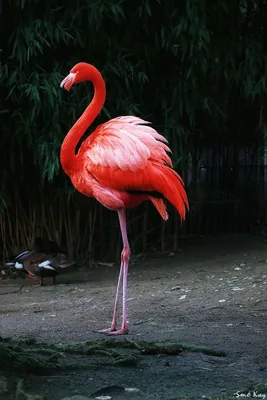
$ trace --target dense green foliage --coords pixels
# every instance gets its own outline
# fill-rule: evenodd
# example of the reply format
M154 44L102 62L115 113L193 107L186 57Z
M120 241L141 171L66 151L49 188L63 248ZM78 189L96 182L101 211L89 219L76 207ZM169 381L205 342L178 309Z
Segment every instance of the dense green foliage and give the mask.
M86 251L101 254L100 241L108 241L108 232L114 224L114 217L107 221L93 202L75 195L67 177L62 173L59 163L59 149L66 132L88 103L92 93L88 84L83 84L67 93L60 90L59 83L77 61L91 62L100 69L107 83L108 92L106 105L96 123L118 115L135 114L151 121L170 141L176 166L187 177L189 153L194 164L201 149L221 139L235 143L256 143L265 135L266 111L267 33L267 4L265 0L216 0L209 2L202 0L137 0L57 0L50 2L35 0L7 0L2 3L1 18L0 108L1 124L1 166L0 170L1 200L1 219L0 223L4 253L12 246L20 247L29 243L35 234L45 232L51 236L66 243L76 253ZM140 233L140 223L136 228L136 241ZM100 221L101 229L95 229ZM88 226L83 222L88 218Z

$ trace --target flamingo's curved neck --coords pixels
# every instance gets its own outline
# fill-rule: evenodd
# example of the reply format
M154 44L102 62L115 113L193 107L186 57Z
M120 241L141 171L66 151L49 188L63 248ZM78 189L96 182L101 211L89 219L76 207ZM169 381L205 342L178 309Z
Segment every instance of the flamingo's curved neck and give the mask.
M106 89L104 80L100 72L95 68L88 66L88 78L83 79L92 81L94 88L94 94L93 98L91 102L80 117L72 127L66 136L62 144L60 154L60 161L63 169L67 175L71 175L76 169L76 164L77 158L75 154L75 149L80 139L87 129L93 122L100 112L105 102L106 96Z

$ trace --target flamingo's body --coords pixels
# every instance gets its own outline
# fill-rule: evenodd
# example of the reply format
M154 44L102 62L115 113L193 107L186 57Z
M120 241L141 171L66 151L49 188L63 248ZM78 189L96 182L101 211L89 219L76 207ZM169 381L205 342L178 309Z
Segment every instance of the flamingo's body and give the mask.
M137 206L144 201L150 200L164 220L168 219L164 198L170 201L178 211L182 220L184 220L188 201L181 177L172 168L172 162L167 153L170 151L165 138L148 125L149 123L139 118L132 116L126 116L115 118L99 126L82 144L76 156L75 148L80 138L102 109L106 95L105 83L99 71L90 64L80 63L73 67L69 75L61 82L61 86L69 91L73 84L88 80L92 81L95 90L94 98L77 122L73 126L64 140L61 148L60 159L63 168L77 190L88 197L93 197L105 207L118 212L123 244L123 250L121 256L121 268L118 283L112 324L110 328L98 332L107 332L111 334L123 334L128 333L126 305L126 293L128 266L130 255L130 249L127 236L125 209ZM117 331L117 303L122 280L123 282L123 317L121 329Z

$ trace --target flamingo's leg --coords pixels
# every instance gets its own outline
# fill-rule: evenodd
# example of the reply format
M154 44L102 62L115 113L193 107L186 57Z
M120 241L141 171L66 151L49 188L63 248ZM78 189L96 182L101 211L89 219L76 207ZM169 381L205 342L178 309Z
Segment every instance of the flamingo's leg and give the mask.
M122 273L123 283L123 292L122 305L123 309L122 322L121 329L117 331L111 331L107 334L112 335L120 335L128 333L127 316L127 286L128 268L130 256L130 249L128 240L127 231L126 214L125 209L118 211L118 213L121 231L123 243L123 249L121 255L121 265L123 269Z
M117 320L118 302L119 296L121 287L123 271L123 263L121 262L120 272L119 275L117 287L115 300L113 317L111 327L106 329L98 330L97 330L94 332L101 333L108 333L114 331L116 331L117 327Z
M121 255L121 265L116 294L113 318L111 328L105 329L106 330L96 331L99 333L107 333L110 335L120 335L128 333L127 316L127 304L126 306L127 298L127 283L128 267L130 256L130 249L127 234L126 214L124 209L118 211L119 220L123 243L123 249ZM117 331L117 312L118 300L121 284L122 283L123 289L123 298L122 300L123 312L121 329Z

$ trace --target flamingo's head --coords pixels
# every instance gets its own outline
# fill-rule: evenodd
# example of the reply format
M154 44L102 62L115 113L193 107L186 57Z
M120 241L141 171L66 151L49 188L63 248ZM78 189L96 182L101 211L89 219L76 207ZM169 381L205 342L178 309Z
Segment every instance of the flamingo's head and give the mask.
M77 84L89 79L88 73L90 69L91 65L84 62L80 62L73 67L70 72L62 81L60 85L61 88L65 88L68 92L71 89L72 85Z

